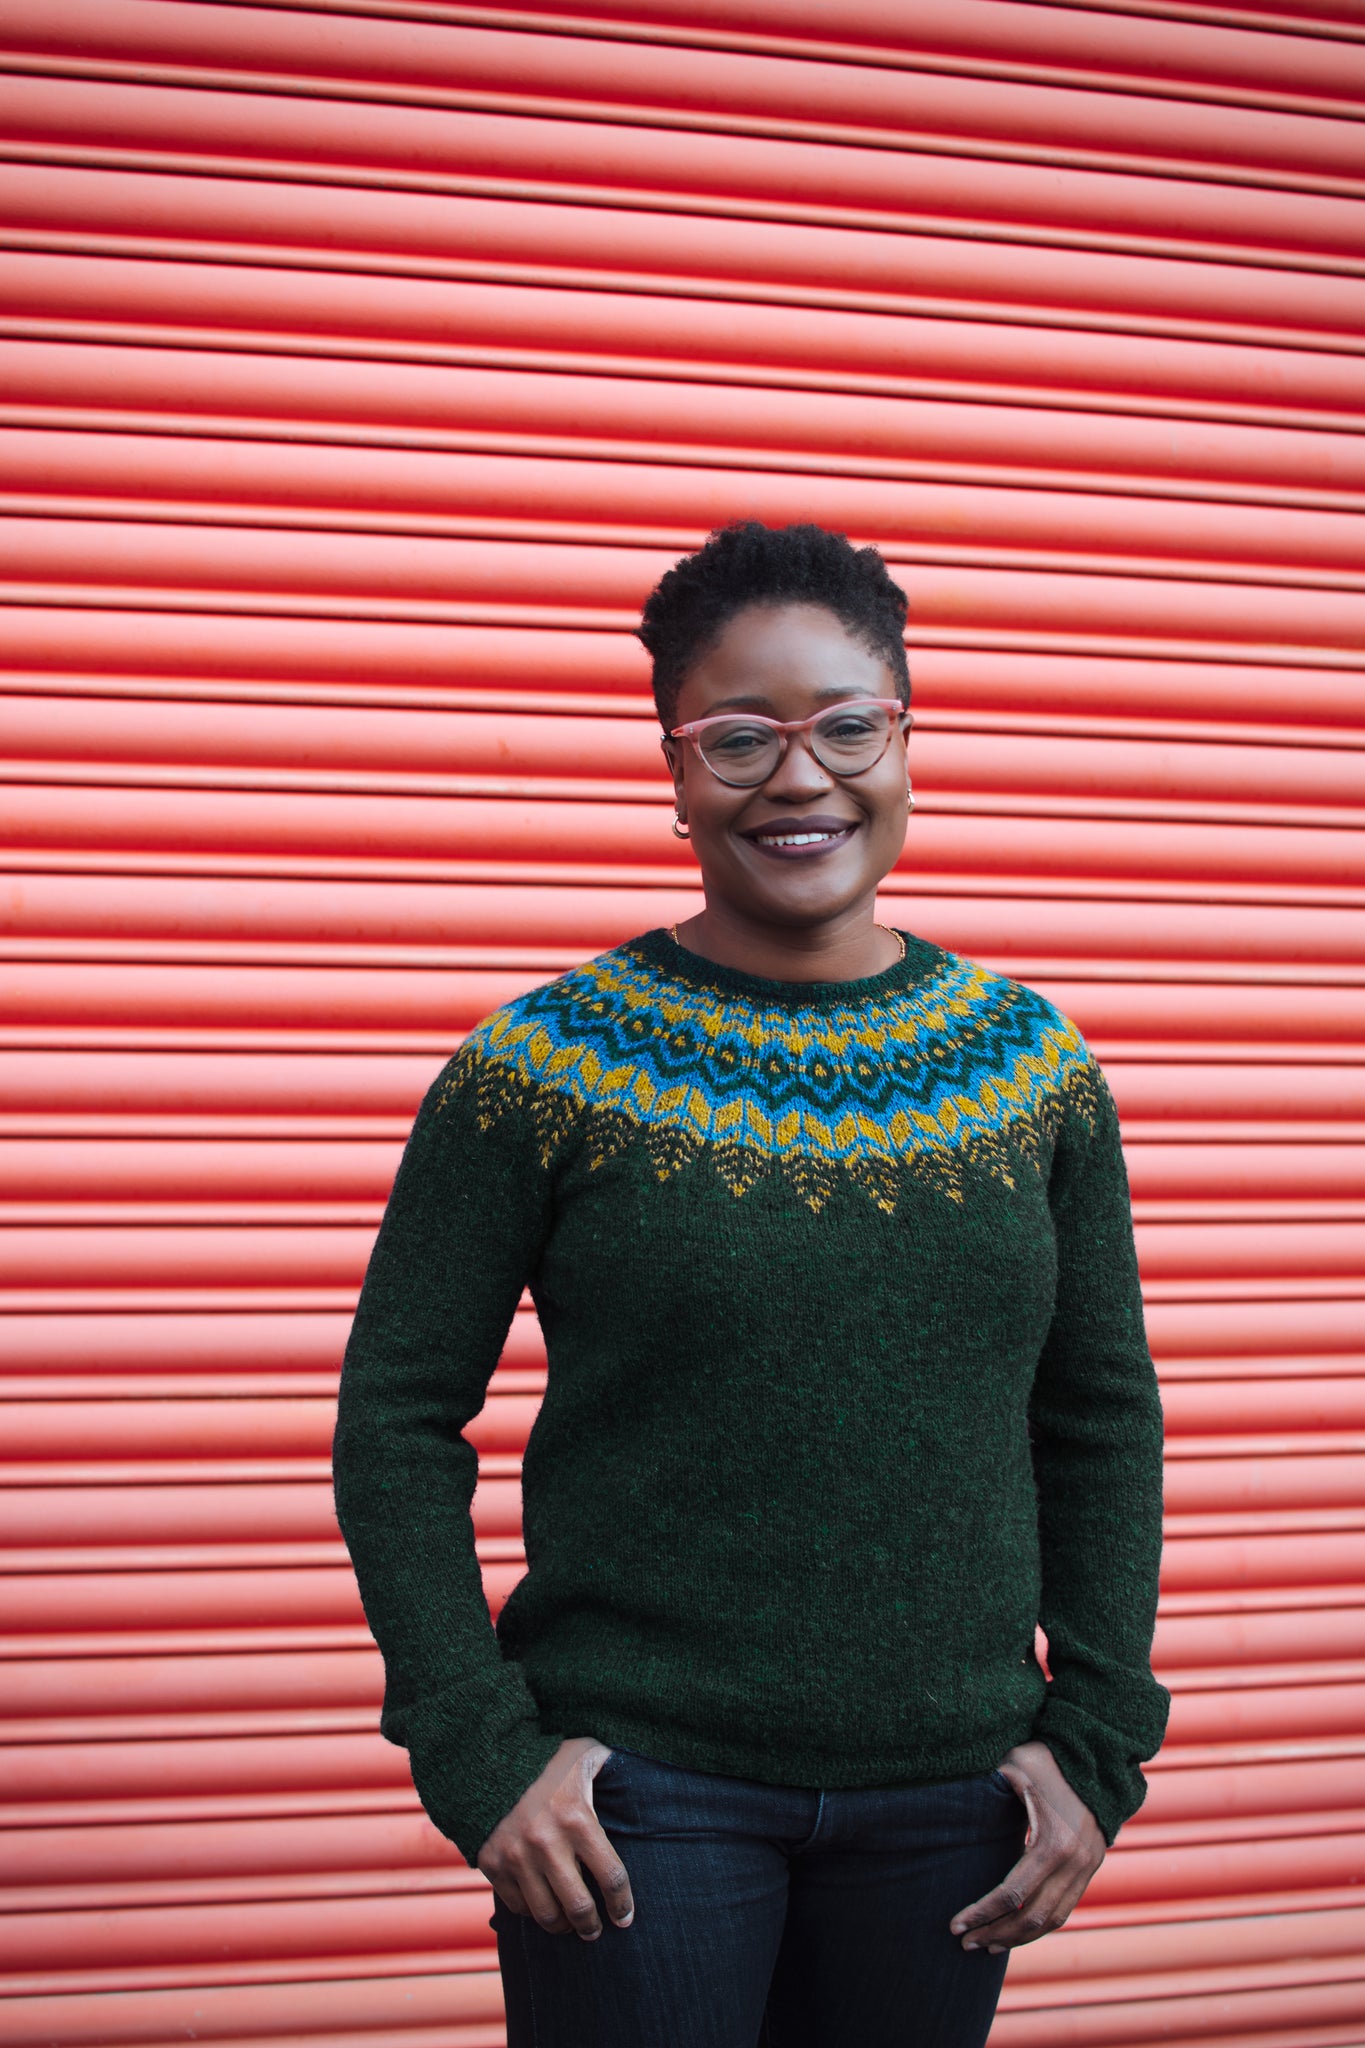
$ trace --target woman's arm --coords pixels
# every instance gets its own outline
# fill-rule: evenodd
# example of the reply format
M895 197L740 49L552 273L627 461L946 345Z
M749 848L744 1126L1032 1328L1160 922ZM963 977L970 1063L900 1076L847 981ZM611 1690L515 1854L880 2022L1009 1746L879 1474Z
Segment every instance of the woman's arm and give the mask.
M1047 1638L1050 1685L1033 1735L1050 1746L1068 1781L1094 1815L1108 1844L1142 1801L1146 1787L1139 1764L1156 1753L1165 1731L1170 1698L1150 1668L1162 1538L1162 1418L1157 1381L1146 1338L1128 1184L1115 1105L1098 1066L1094 1067L1093 1123L1072 1116L1057 1149L1050 1191L1059 1266L1054 1313L1037 1370L1031 1408L1042 1564L1040 1621Z
M536 1704L516 1664L504 1659L489 1619L475 1549L470 1504L477 1476L477 1454L462 1432L481 1406L525 1282L534 1267L548 1224L550 1175L523 1119L488 1117L478 1103L478 1049L474 1041L439 1076L419 1111L372 1254L343 1367L334 1453L337 1514L355 1567L366 1615L384 1657L386 1684L381 1730L409 1750L414 1781L428 1814L473 1863L483 1842L555 1755L561 1738L540 1731Z
M1140 1805L1146 1788L1139 1764L1155 1753L1164 1734L1170 1698L1149 1669L1161 1550L1162 1422L1156 1378L1146 1340L1127 1179L1115 1106L1097 1065L1090 1068L1092 1115L1085 1119L1074 1106L1059 1137L1049 1189L1058 1260L1054 1314L1037 1370L1031 1406L1042 1569L1040 1620L1048 1640L1049 1688L1031 1740L1011 1751L1000 1765L1028 1810L1025 1854L997 1889L956 1914L951 1927L966 1947L1004 1948L1033 1940L1065 1923L1121 1825Z

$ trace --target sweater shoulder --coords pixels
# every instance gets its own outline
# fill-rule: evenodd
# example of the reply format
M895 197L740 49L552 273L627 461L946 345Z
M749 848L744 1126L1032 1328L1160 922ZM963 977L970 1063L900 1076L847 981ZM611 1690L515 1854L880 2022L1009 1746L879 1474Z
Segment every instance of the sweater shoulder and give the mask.
M520 994L488 1015L474 1028L449 1065L514 1064L525 1047L539 1040L545 1050L562 1047L571 1037L575 1042L602 1036L632 997L642 1001L653 978L645 963L633 953L633 942L626 942Z
M499 1126L511 1143L516 1132L531 1140L545 1166L557 1153L585 1097L584 1081L609 1069L620 1055L622 1014L647 1006L654 975L628 941L520 994L486 1016L473 1029L433 1083L426 1106L430 1114L471 1114L483 1132Z
M1053 1045L1064 1057L1065 1068L1084 1066L1098 1070L1096 1059L1077 1023L1047 996L1027 983L988 968L965 955L942 949L945 980L970 990L982 1028L983 1052L995 1037L1012 1048L1032 1043Z
M992 1081L1016 1107L1028 1101L1028 1117L1050 1146L1069 1132L1084 1145L1100 1125L1118 1121L1101 1067L1077 1023L1041 991L959 954L943 951L945 986L959 989L970 1004L974 1027L967 1042L957 1041L971 1064L959 1077L970 1086ZM946 1019L949 1040L955 1038L950 1014Z

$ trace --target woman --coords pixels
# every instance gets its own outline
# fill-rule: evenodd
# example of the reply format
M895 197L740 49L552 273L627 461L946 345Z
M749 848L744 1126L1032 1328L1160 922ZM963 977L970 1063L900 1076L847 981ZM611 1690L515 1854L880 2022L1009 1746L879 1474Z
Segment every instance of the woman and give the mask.
M875 891L901 852L907 819L905 601L878 555L812 526L727 528L664 576L643 614L678 815L701 866L706 906L510 1003L479 1028L431 1089L418 1117L372 1257L343 1374L336 1457L339 1514L387 1672L383 1731L406 1747L426 1811L491 1880L512 2048L975 2047L988 2033L1010 1948L1062 1924L1144 1789L1138 1766L1160 1743L1168 1700L1149 1670L1160 1536L1160 1410L1143 1323L1118 1122L1104 1081L1074 1026L1037 993L874 918ZM460 1432L479 1409L519 1297L529 1285L548 1344L548 1389L524 1459L525 1576L490 1629L468 1519L477 1459Z

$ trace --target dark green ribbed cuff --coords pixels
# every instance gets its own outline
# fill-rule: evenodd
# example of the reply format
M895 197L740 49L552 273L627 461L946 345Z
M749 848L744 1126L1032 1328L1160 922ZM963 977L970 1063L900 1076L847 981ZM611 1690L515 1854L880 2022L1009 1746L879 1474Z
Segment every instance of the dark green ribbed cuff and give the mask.
M417 1743L408 1753L413 1780L424 1809L437 1828L455 1844L472 1868L486 1839L546 1767L564 1739L527 1727L519 1729L492 1755L473 1760L456 1746L438 1741Z
M1139 1762L1156 1753L1164 1728L1164 1718L1148 1744L1135 1745L1133 1737L1104 1723L1050 1690L1032 1734L1051 1749L1067 1781L1093 1814L1108 1846L1112 1846L1121 1826L1139 1810L1148 1790Z

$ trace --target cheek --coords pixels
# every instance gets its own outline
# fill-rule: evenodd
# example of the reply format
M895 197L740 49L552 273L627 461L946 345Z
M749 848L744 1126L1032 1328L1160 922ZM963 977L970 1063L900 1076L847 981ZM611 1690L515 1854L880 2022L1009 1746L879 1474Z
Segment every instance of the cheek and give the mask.
M688 819L694 838L720 839L743 808L743 793L731 791L702 768L700 775L688 774L685 784Z
M894 838L903 833L908 815L907 780L904 764L898 764L888 775L880 779L875 791L868 791L869 805L874 836L878 838Z

